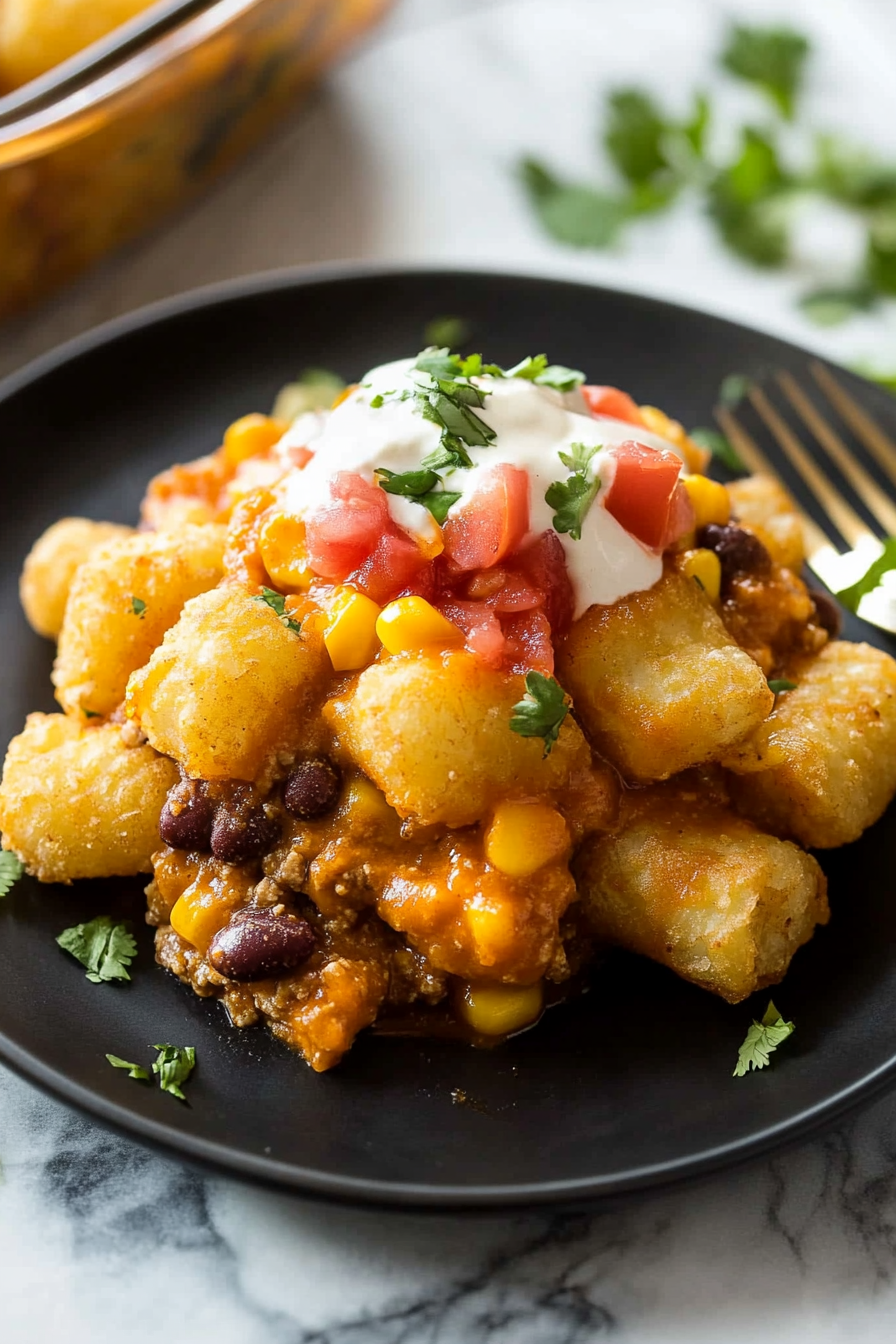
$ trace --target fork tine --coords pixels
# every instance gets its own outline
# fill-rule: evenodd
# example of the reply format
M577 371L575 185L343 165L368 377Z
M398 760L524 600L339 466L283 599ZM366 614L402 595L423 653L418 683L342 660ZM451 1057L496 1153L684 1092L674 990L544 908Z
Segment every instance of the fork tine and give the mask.
M825 420L789 372L782 371L777 374L778 381L788 399L807 427L831 458L842 474L888 536L896 534L896 507L849 450L843 440Z
M829 400L859 440L871 454L892 483L896 486L896 443L854 399L842 386L826 366L819 361L813 361L810 367L811 373Z
M761 388L753 384L748 394L752 404L786 456L814 496L821 509L850 547L855 548L863 539L875 537L872 532L826 477L806 451L801 442L777 411Z
M723 405L715 408L715 416L722 430L733 445L746 466L753 472L779 479L779 474L762 452L752 437L742 426L732 411ZM797 502L797 507L803 527L807 551L811 555L837 548L838 540L834 534L828 535Z

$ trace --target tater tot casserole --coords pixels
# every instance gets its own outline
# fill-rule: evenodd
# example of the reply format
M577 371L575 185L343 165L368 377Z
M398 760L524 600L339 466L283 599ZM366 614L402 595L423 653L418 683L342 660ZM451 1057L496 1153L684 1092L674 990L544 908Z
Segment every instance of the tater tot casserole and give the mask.
M150 481L137 529L68 517L37 540L22 572L22 603L33 629L59 643L52 679L62 713L32 715L9 747L0 792L2 842L41 883L144 874L157 961L200 995L219 998L235 1027L263 1022L319 1072L335 1066L363 1028L462 1034L479 1045L535 1024L545 1007L582 990L610 947L645 955L732 1004L782 979L795 953L829 917L824 874L810 850L851 843L884 812L896 790L896 661L872 646L839 641L837 604L802 581L803 536L797 510L778 482L754 475L726 486L707 476L707 454L665 413L537 355L506 369L435 348L380 367L338 392L322 374L283 390L271 415L251 413L228 427L219 449Z

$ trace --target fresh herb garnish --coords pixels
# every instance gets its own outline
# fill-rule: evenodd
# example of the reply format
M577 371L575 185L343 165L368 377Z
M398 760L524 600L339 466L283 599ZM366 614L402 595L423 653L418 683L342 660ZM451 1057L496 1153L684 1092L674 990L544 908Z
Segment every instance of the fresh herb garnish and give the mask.
M769 689L776 695L793 690L797 688L798 684L783 678L777 679L769 679L768 682Z
M840 325L856 314L869 311L877 303L877 296L873 288L866 282L850 286L839 287L823 287L804 294L799 300L800 309L815 325L825 327Z
M102 718L103 716L101 713L82 707L82 712L87 719Z
M110 916L104 914L88 922L71 927L63 931L56 939L57 944L74 957L87 968L87 979L94 983L101 983L116 980L127 981L131 979L127 969L136 955L137 949L135 940L123 923L114 923Z
M5 897L23 874L24 870L24 865L17 855L10 851L0 851L0 898Z
M502 370L497 366L488 366L489 371L500 377L524 379L540 386L547 386L562 392L572 391L586 381L584 372L559 365L549 364L547 358L543 353L534 357L529 356L510 369Z
M707 201L709 213L730 249L760 267L780 267L788 258L789 236L784 208L792 182L781 166L776 147L770 135L755 128L745 127L742 132L740 153L733 163L716 173L709 184Z
M633 213L627 199L585 185L564 182L539 161L528 157L520 166L520 176L530 202L546 233L558 241L573 247L603 249L615 243Z
M724 377L719 387L718 398L720 404L728 408L735 408L747 394L752 384L752 379L745 374L733 373Z
M525 679L525 697L513 707L509 727L523 737L541 737L544 741L544 757L548 756L558 738L561 726L569 711L564 692L556 680L536 671L529 671Z
M427 325L424 332L424 337L427 347L457 349L466 343L470 335L470 324L464 319L458 316L446 315L432 319Z
M545 501L556 511L552 521L555 532L568 534L573 540L580 540L583 521L600 488L600 478L589 473L589 466L600 445L588 446L583 443L573 443L568 452L561 451L558 455L563 463L572 472L565 482L553 482L545 493Z
M144 619L147 608L145 601L136 596L132 596L131 601L131 612L140 619Z
M793 1034L795 1027L794 1022L785 1022L771 1000L761 1022L754 1021L748 1030L746 1037L738 1052L738 1059L732 1076L741 1077L752 1069L756 1070L764 1068L769 1064L771 1055L783 1041Z
M138 1080L149 1080L149 1075L146 1069L142 1066L125 1060L111 1053L106 1053L105 1057L110 1064L115 1068L127 1070L130 1078Z
M877 588L883 575L896 568L896 537L890 537L884 540L882 553L855 583L835 593L836 598L853 613L857 613L861 598Z
M485 404L486 393L469 380L471 375L464 371L462 359L447 348L430 347L418 355L412 373L415 388L400 395L413 397L417 411L441 430L439 447L424 459L422 467L434 470L472 467L472 462L467 449L476 446L489 446L495 442L495 433L475 412Z
M796 99L800 89L805 63L810 51L810 44L803 35L788 27L753 27L737 24L731 28L721 59L722 66L735 76L760 88L769 95L783 116L789 120L793 118Z
M428 510L439 525L443 524L452 505L461 498L461 493L444 490L441 477L435 471L424 469L397 474L385 468L376 468L376 475L380 478L379 483L387 493L402 496L422 505Z
M694 443L707 450L726 467L733 472L746 472L747 468L726 436L718 431L710 428L698 427L689 431L689 436Z
M168 1044L158 1044L152 1047L159 1053L152 1065L152 1071L159 1076L159 1084L161 1089L182 1100L186 1100L180 1085L186 1082L195 1066L196 1059L194 1046L179 1047Z
M261 593L254 596L253 600L265 603L278 617L285 628L296 634L301 633L301 623L291 619L286 609L286 597L275 590L263 586Z
M272 412L274 418L290 424L305 412L329 409L337 396L345 389L347 383L337 374L326 369L310 368L303 371L298 380L283 387L278 394Z
M371 408L378 409L382 407L384 403L384 398L383 394L377 394L371 399L370 404Z

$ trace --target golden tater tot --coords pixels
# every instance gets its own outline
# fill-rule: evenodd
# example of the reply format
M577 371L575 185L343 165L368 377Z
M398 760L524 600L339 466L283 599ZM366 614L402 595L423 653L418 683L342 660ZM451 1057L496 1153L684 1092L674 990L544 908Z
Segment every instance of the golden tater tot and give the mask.
M100 545L111 540L124 538L133 534L133 529L112 523L96 522L80 518L64 518L46 530L35 543L25 562L20 582L20 597L25 614L32 628L39 634L56 640L61 630L70 588L76 571Z
M726 747L752 731L770 711L775 699L759 666L730 638L716 610L692 580L670 570L654 588L633 594L610 607L593 606L577 621L557 649L557 678L574 699L576 714L600 751L627 776L636 780L661 780L689 767L717 759Z
M29 714L24 731L9 746L0 791L0 822L5 848L15 852L39 881L68 883L76 879L134 875L151 872L151 856L159 847L158 819L167 794L179 776L174 763L157 755L148 745L127 747L116 724L85 727L61 714Z
M4 0L0 5L0 89L14 89L45 73L149 7L155 0Z
M782 485L771 476L755 475L731 482L727 485L734 516L758 536L775 562L799 574L805 557L805 546L802 522L792 499Z
M222 576L223 530L213 526L185 527L175 534L140 533L108 543L94 551L74 577L63 623L53 677L58 700L69 715L108 715L123 702L130 673L144 665L167 631L176 622L186 601L216 585Z

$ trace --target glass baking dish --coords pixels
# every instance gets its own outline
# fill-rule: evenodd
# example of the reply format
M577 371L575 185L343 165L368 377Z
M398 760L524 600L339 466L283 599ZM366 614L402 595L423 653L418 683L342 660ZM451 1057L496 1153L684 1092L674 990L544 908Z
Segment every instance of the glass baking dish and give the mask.
M355 36L384 12L390 0L165 0L109 37L40 79L0 99L0 319L57 286L197 192L234 161L288 110L298 95Z

